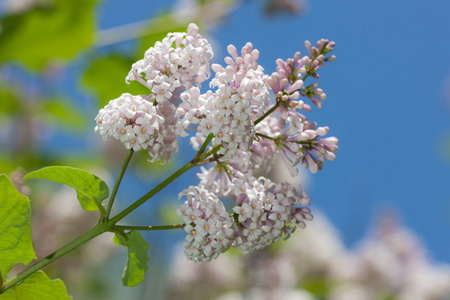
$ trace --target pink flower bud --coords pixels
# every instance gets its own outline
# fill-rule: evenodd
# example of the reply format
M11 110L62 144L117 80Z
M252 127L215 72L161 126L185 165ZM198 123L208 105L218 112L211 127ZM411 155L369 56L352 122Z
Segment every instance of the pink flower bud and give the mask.
M235 46L231 44L229 46L228 44L227 50L230 55L236 60L236 59L238 56L237 50Z

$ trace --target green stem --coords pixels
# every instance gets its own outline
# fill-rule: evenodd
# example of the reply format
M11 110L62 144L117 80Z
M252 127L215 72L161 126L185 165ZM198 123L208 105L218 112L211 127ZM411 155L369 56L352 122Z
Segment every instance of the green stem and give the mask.
M201 156L200 160L202 160L206 158L212 154L216 153L222 146L223 145L218 145L216 146L207 152L203 155Z
M255 121L254 124L255 125L256 125L264 119L274 111L280 106L281 101L277 100L277 103L271 108L262 116Z
M35 264L28 268L23 271L16 276L5 282L2 288L2 292L18 284L24 280L33 273L41 269L56 260L68 253L79 247L90 240L103 233L107 231L107 226L104 224L97 224L96 226L86 233L75 240L56 251L39 261Z
M201 158L206 148L210 141L214 138L214 134L212 133L210 133L207 137L196 155L192 161L194 163L198 162Z
M126 169L129 163L134 152L132 148L131 148L128 153L126 158L119 173L112 192L110 198L107 208L105 216L103 220L104 221L108 219L117 193L119 187L123 177Z
M129 214L168 185L180 176L198 164L202 164L200 162L216 152L221 148L221 145L218 145L213 148L196 159L194 159L179 169L158 185L132 204L117 215L112 218L106 222L108 225L113 226L119 221ZM208 138L212 139L211 135L209 135ZM202 145L207 145L207 140L206 142Z
M114 229L125 230L139 230L143 231L162 230L167 230L174 229L183 228L187 225L183 223L183 224L164 225L160 226L132 226L116 225L112 228Z
M146 194L132 204L121 212L106 222L106 224L112 226L133 211L138 207L144 203L149 199L155 195L165 187L187 171L197 165L191 162L189 162L181 168L175 172L162 182Z
M263 138L275 141L276 139L277 138L273 138L266 135L260 133L256 133L256 136L259 136Z

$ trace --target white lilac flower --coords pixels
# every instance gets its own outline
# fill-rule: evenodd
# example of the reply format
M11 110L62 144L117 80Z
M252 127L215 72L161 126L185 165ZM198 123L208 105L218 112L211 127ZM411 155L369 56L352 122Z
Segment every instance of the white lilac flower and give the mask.
M135 96L125 93L118 98L110 101L105 107L101 109L95 119L97 124L94 130L106 140L110 136L121 141L127 149L132 149L136 151L143 149L147 149L151 157L150 162L161 160L167 162L178 148L176 138L180 131L179 121L174 117L175 107L169 103L162 105L155 106L150 102L140 96Z
M186 240L183 244L187 258L197 263L206 262L216 259L219 255L229 249L235 232L233 220L226 211L222 202L212 193L204 189L195 186L191 186L180 193L178 197L186 196L187 199L180 209L177 210L177 214L183 217L186 224L184 229L187 233Z
M150 89L156 96L156 101L159 103L171 99L177 91L184 89L188 89L194 86L198 86L210 76L210 70L209 61L213 56L213 52L211 46L208 41L199 34L197 25L191 23L188 27L186 33L169 33L161 42L157 42L154 46L147 50L143 59L133 64L133 65L126 79L126 83L135 79Z
M207 104L213 102L208 98L213 97L213 93L210 91L204 94L200 94L200 89L196 87L192 87L189 91L182 93L180 97L182 101L178 107L176 112L177 116L181 117L181 123L184 129L188 129L190 124L198 124L203 117L207 114L208 108Z

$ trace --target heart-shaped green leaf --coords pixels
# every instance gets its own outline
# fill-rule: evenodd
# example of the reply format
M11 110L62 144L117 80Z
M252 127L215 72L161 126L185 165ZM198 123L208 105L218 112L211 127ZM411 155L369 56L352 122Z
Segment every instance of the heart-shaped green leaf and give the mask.
M104 212L104 208L100 203L109 196L109 189L105 182L96 176L88 172L83 170L65 166L50 166L28 173L23 179L36 178L49 180L67 185L74 188L77 192L77 196L83 209L90 211L94 211L100 208Z

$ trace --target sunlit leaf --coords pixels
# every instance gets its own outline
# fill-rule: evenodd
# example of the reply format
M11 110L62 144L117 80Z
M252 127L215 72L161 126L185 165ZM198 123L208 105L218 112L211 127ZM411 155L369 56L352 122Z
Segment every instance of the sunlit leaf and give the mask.
M103 208L100 203L109 196L109 189L105 182L96 176L86 171L66 166L52 166L40 169L27 174L23 179L36 178L49 180L67 185L74 188L77 192L77 196L83 209L90 211L96 211L99 207Z
M26 265L36 258L32 243L31 230L31 211L28 197L25 196L18 192L8 177L4 174L0 176L0 272L3 278L11 269L15 264L22 263Z
M41 271L37 271L28 277L21 283L19 285L15 286L8 290L3 294L0 295L0 300L68 300L72 299L68 294L65 286L63 282L59 279L55 280L51 280L45 273Z
M49 60L54 59L66 59L74 57L80 50L89 46L92 44L95 29L94 22L93 8L97 0L55 0L53 5L49 4L36 7L28 11L18 14L7 15L0 22L2 30L0 34L0 62L17 60L34 69L42 69Z
M148 260L147 251L150 247L143 237L136 231L134 230L127 233L116 233L114 237L114 244L121 245L127 247L128 253L128 258L124 269L122 275L122 281L124 286L136 286L144 280L144 275L147 269L147 264Z
M94 60L86 72L83 78L83 84L87 87L96 91L100 99L100 107L105 106L111 100L118 98L123 93L129 93L134 95L145 94L150 94L149 90L139 83L135 82L131 82L128 86L125 81L125 78L128 74L134 61L122 57L117 55L111 55Z

